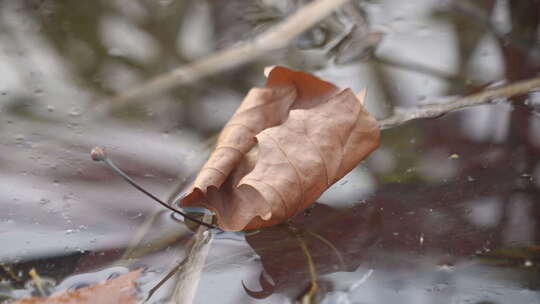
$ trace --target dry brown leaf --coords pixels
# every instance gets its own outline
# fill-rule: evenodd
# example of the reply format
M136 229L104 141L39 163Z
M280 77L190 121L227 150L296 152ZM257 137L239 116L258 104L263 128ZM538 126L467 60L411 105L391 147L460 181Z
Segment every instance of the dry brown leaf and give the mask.
M133 304L137 303L136 296L135 281L141 273L140 270L136 270L107 281L74 290L68 290L53 294L49 297L36 297L19 299L11 304L83 304L87 303L114 304Z
M199 173L191 188L181 202L183 206L203 206L215 212L218 219L218 225L225 230L242 230L270 226L284 221L309 206L330 186L345 175L378 146L380 132L377 121L362 107L365 90L357 96L349 89L341 90L334 85L309 74L282 67L275 67L270 71L265 87L251 89L240 106L221 133L214 151Z

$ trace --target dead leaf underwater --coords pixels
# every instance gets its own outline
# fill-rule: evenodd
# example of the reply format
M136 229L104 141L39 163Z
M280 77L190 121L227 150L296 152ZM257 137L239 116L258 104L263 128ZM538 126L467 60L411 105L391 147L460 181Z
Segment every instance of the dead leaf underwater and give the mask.
M89 286L73 290L68 290L59 292L48 297L41 297L23 298L11 303L14 304L82 304L89 303L112 304L133 304L137 303L135 280L141 275L141 270L136 270L109 280Z
M254 88L250 90L238 109L221 132L215 149L181 202L182 206L202 206L216 212L218 226L225 230L254 229L278 224L293 216L313 203L325 190L352 170L363 159L378 147L380 132L377 121L363 108L364 90L357 96L349 89L341 90L334 85L309 74L282 67L275 67L270 72L264 88Z

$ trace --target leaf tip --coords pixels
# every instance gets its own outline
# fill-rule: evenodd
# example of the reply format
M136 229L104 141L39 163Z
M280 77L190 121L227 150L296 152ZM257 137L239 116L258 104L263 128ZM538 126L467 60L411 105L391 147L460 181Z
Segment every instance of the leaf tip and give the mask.
M268 78L270 73L276 66L274 65L270 66L268 66L264 68L264 74L266 78Z
M367 88L365 88L361 90L356 96L359 101L361 105L363 105L365 104L365 100L367 93Z

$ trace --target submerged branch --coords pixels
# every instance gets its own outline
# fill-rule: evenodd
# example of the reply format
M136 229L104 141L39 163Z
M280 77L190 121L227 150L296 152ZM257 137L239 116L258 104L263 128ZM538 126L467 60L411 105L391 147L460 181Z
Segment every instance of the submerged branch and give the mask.
M163 284L176 275L175 287L172 296L172 303L179 304L192 304L200 279L201 274L209 251L211 242L213 238L212 230L205 226L201 225L190 240L188 246L186 257L172 269L168 273L163 279L162 279L149 291L145 302L147 302ZM205 213L202 220L207 223L211 223L213 218L212 213Z
M192 303L199 283L201 274L208 254L213 236L212 230L211 230L204 226L200 226L191 241L191 245L185 258L182 262L181 266L178 270L178 274L173 296L174 303L179 304L188 303ZM213 215L210 213L205 213L203 221L211 224Z
M499 98L507 98L528 93L533 90L540 88L540 77L514 83L498 88L490 89L461 98L457 98L449 102L440 104L431 104L419 107L416 109L395 114L379 121L379 125L381 129L386 129L395 127L416 119L429 118L437 117L452 111L468 107L485 104L489 104Z
M287 228L288 232L296 238L300 247L306 258L308 269L310 276L310 286L308 290L301 296L301 304L308 304L315 303L315 299L318 289L317 278L317 274L315 264L313 258L305 241L302 232L292 225L293 224L288 223L285 227Z
M329 15L337 8L350 0L318 0L304 6L283 21L271 28L254 39L217 52L205 58L176 68L171 71L156 77L122 95L116 97L112 99L113 102L118 103L149 95L153 93L168 89L174 86L194 82L204 77L251 61L269 52L286 46L299 35Z

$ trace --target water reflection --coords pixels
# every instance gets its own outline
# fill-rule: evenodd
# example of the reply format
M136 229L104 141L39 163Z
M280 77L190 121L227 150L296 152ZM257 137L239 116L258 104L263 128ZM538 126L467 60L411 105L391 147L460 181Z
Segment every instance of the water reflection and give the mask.
M507 289L505 276L510 275L513 279L513 285L527 289L537 282L538 257L534 232L538 230L537 215L526 189L536 189L535 182L515 170L500 169L497 165L512 153L513 149L500 150L497 157L484 158L481 170L470 172L464 163L475 162L475 155L484 155L470 144L466 149L460 149L459 159L454 159L456 176L449 180L384 184L366 200L349 208L339 210L317 203L308 213L298 215L290 223L301 232L313 258L319 279L328 294L324 301L331 303L340 299L370 299L387 302L395 298L388 291L398 292L395 296L411 303L450 303L439 299L442 295L454 299L467 299L473 303L477 299L496 299L496 303L507 297L524 301L539 299L536 293L516 293ZM283 226L277 226L245 237L248 243L260 257L263 268L257 284L246 282L248 294L257 298L264 298L274 292L284 293L292 298L299 297L309 284L310 279L305 252L301 250L298 240ZM362 281L362 277L372 269L374 278ZM500 278L487 285L485 279L492 275ZM434 126L441 121L419 123ZM474 291L484 288L484 294ZM325 285L328 279L333 284ZM354 287L358 281L364 282ZM500 287L506 291L497 291Z
M372 246L378 238L381 227L381 218L375 207L362 204L343 210L338 210L316 202L313 207L304 213L296 216L290 224L273 227L246 236L246 241L260 257L264 270L259 279L262 290L257 292L246 289L251 296L258 298L264 298L275 292L285 292L293 298L299 297L300 293L310 283L310 278L306 253L302 250L295 233L305 242L319 276L330 273L342 271L354 271L362 262L362 258L368 247Z
M444 100L441 96L478 92L494 84L528 78L538 74L538 3L531 1L354 1L288 47L256 62L137 102L114 107L102 102L106 96L126 90L176 66L250 38L293 11L302 1L225 2L168 0L162 1L22 1L0 3L0 246L0 300L32 293L31 287L25 288L30 267L60 284L56 288L84 286L106 278L111 273L144 266L147 270L140 283L143 292L149 289L183 258L191 232L165 214L155 215L154 205L90 159L88 153L95 145L106 145L113 160L160 197L167 196L175 182L193 174L206 157L208 140L222 127L248 89L264 81L261 71L266 64L282 64L312 72L355 91L368 86L368 109L381 118L399 109ZM314 259L322 303L539 303L540 181L540 119L537 92L497 104L470 109L384 131L381 148L323 196L315 206L292 221ZM305 253L288 227L278 226L248 235L218 236L214 241L196 296L196 302L249 303L284 303L300 296L311 283ZM139 247L127 249L135 255L132 265L122 258L136 231L149 225ZM169 297L167 285L152 301L158 302ZM364 35L374 38L370 45L362 45ZM98 105L106 110L96 113Z

